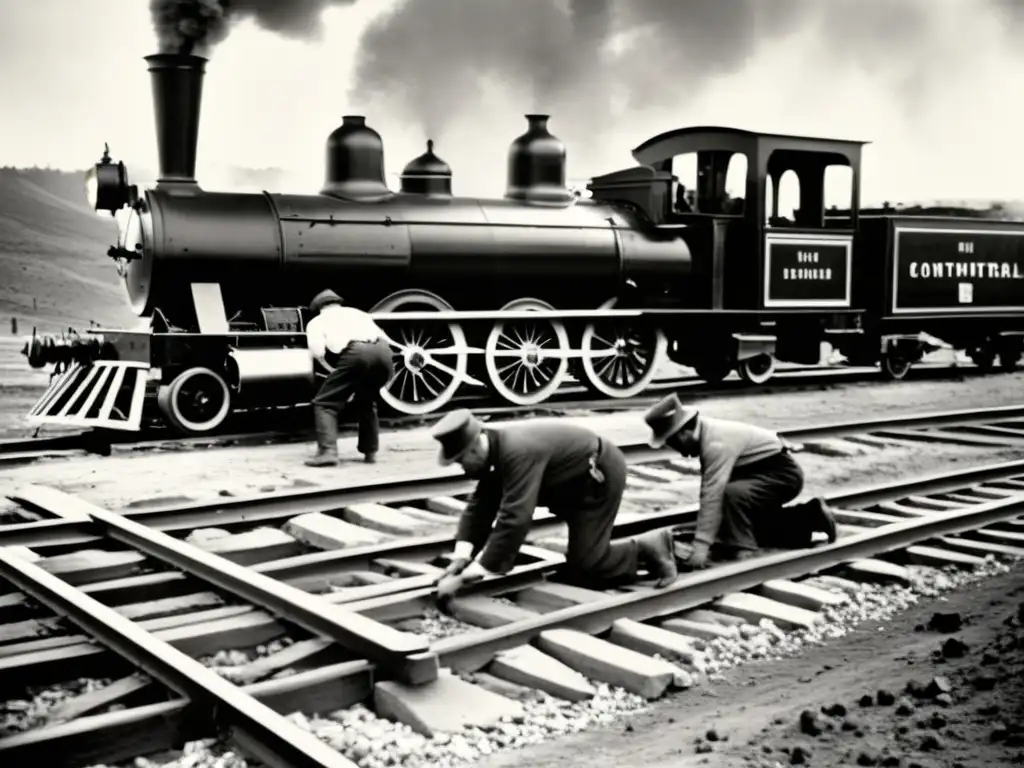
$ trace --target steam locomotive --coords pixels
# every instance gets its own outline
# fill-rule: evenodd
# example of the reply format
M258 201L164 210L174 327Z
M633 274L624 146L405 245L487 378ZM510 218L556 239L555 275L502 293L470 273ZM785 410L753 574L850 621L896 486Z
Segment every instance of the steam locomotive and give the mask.
M402 414L428 414L470 387L486 387L511 404L540 404L572 375L600 397L628 398L646 389L666 356L714 382L734 371L751 384L769 380L777 360L816 364L824 340L859 365L879 363L886 376L899 379L929 348L931 334L968 350L979 365L1016 366L1024 338L1024 227L998 222L858 216L861 142L766 134L721 127L684 128L654 137L632 151L640 165L591 179L586 200L566 189L565 146L548 131L546 115L527 115L528 127L510 146L506 195L501 200L453 197L451 171L431 146L404 168L398 193L384 183L383 140L360 116L347 116L327 140L326 183L317 195L205 192L194 179L205 58L161 53L146 58L152 79L160 170L157 186L140 192L108 154L86 175L91 206L120 216L120 241L110 249L135 312L150 322L144 331L97 329L71 339L33 336L24 350L33 368L56 363L58 374L28 417L32 421L137 431L148 414L185 433L211 433L236 409L302 403L312 395L319 377L304 342L305 306L317 291L333 287L353 306L372 312L394 341L396 375L382 391L383 401ZM834 165L850 169L851 207L844 217L824 215L825 171ZM698 179L692 204L680 195L672 163L680 155L695 155ZM800 202L791 219L778 216L778 183L789 172L799 181ZM734 157L746 158L745 198L728 199L725 180Z

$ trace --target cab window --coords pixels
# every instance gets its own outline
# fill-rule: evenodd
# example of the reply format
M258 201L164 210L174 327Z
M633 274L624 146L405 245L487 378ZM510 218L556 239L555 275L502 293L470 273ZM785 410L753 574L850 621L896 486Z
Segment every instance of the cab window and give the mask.
M745 211L745 199L748 168L748 160L746 154L729 150L704 150L675 156L672 162L672 174L678 178L673 193L673 211L678 214L707 214L733 216L742 216Z

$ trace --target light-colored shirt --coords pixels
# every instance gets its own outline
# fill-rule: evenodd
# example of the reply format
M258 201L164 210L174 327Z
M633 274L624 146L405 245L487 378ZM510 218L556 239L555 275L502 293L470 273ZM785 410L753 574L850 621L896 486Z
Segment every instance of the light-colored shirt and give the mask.
M709 545L714 543L722 521L724 493L733 469L779 454L783 448L783 444L777 433L761 427L740 422L711 418L701 416L698 427L699 455L702 475L700 494L700 507L696 523L695 539Z
M381 328L377 325L369 314L355 308L334 304L326 307L314 318L309 323L306 328L307 345L313 357L322 360L328 351L339 355L352 341L365 342L372 342L382 338L388 338Z

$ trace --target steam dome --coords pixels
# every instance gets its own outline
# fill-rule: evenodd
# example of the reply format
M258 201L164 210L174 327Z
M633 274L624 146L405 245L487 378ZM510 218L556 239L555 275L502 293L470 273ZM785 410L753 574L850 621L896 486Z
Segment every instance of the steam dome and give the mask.
M565 204L571 201L573 196L566 187L566 149L563 143L549 132L547 126L549 115L527 115L528 131L514 140L509 149L508 162L508 183L506 198L540 203Z
M361 201L377 200L391 195L384 178L383 142L379 134L365 124L365 116L343 116L343 124L332 132L327 141L327 164L326 181L321 194Z

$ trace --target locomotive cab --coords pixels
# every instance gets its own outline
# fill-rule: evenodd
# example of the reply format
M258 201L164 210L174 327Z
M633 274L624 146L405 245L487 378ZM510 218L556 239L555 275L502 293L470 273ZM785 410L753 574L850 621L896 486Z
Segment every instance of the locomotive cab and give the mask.
M633 150L634 159L662 178L671 178L673 189L659 198L656 222L660 228L681 230L693 258L684 311L713 311L718 328L699 342L677 337L672 355L679 363L695 366L704 378L721 379L735 366L742 377L756 382L771 377L775 358L801 363L818 363L825 338L838 347L857 332L857 314L851 307L853 236L857 225L862 142L768 134L723 127L693 127L662 133ZM851 212L847 220L825 219L826 195L837 198ZM790 332L797 327L820 329L820 333Z

